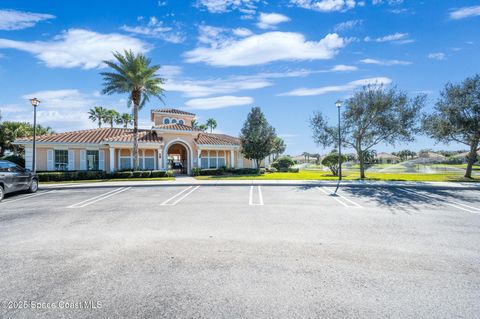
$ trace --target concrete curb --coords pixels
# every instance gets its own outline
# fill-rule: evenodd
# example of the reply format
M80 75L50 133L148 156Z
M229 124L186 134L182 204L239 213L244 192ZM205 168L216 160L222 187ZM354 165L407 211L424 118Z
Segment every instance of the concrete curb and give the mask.
M136 187L175 186L246 186L250 185L271 186L303 186L307 187L324 186L333 187L337 185L337 181L327 181L303 180L299 181L285 180L243 180L239 181L231 180L202 180L188 179L190 180L162 181L122 181L83 183L59 184L51 184L41 185L41 189L49 190L56 189L91 188L110 187L119 187L123 186ZM396 187L419 188L456 189L476 189L480 190L480 183L472 182L473 183L435 182L413 182L359 181L342 181L340 187Z

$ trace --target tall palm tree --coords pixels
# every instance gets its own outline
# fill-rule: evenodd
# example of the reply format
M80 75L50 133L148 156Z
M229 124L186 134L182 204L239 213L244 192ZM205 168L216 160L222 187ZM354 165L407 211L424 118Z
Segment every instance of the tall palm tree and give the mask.
M116 123L119 124L123 125L124 128L128 128L128 124L129 125L133 124L133 115L129 113L124 113L122 114L116 118Z
M110 124L110 127L113 128L114 124L120 115L116 110L110 109L104 113L103 120L104 122Z
M101 128L102 124L103 120L104 122L104 117L107 111L108 110L100 106L97 106L92 109L89 110L88 115L89 113L89 118L92 122L96 122L98 123L98 127Z
M197 128L202 131L204 132L207 131L208 127L206 124L199 124Z
M217 127L217 123L215 119L211 118L209 118L206 123L206 126L210 129L210 133L212 133L215 128Z
M133 135L133 156L135 169L139 169L138 142L138 112L152 96L156 97L163 102L162 97L164 89L160 86L164 85L165 80L157 75L161 65L151 65L151 60L141 53L135 54L131 50L127 51L125 49L124 54L117 52L113 54L116 61L103 61L113 70L110 72L101 72L104 80L102 93L110 95L116 93L125 94L129 94L129 106L133 106L133 116L134 120Z
M199 125L198 121L194 119L194 120L191 121L191 125L192 129L198 129L199 127Z

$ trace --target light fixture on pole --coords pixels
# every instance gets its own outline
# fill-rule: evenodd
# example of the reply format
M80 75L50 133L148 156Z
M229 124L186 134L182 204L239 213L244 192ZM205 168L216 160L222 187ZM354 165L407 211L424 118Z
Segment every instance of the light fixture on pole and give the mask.
M338 166L339 164L338 171L338 182L334 194L336 194L340 184L340 182L342 179L342 163L341 142L341 108L343 103L340 99L335 102L335 106L337 107L338 113Z
M32 98L31 100L30 98L31 105L33 106L34 110L33 132L33 143L32 148L33 146L32 159L32 171L35 172L36 170L36 109L40 102L41 101L36 98Z

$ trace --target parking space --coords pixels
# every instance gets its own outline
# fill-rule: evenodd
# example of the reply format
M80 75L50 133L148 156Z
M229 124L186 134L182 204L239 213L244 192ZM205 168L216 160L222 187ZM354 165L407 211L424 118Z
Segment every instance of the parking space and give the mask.
M80 310L66 313L50 309L41 312L41 317L95 318L100 317L195 317L200 313L208 317L221 317L226 313L239 317L261 317L265 310L277 317L318 317L325 313L324 305L336 304L335 309L344 307L340 317L392 317L431 317L432 312L441 317L476 317L480 295L480 198L478 190L453 190L374 187L341 187L333 197L334 187L245 185L241 186L130 186L116 187L88 187L65 188L7 197L0 207L0 295L15 300L51 301L69 299L102 301L103 308L88 312ZM39 313L21 309L13 312L0 308L0 317L34 317Z

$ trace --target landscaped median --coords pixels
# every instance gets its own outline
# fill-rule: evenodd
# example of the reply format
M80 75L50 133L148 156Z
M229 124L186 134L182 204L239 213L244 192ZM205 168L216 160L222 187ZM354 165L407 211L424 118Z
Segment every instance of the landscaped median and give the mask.
M287 172L278 172L259 174L237 175L222 175L198 176L194 177L199 180L338 180L338 177L323 171L305 170L301 170L297 173ZM395 181L411 181L456 182L480 182L480 177L469 179L467 179L459 175L433 174L403 173L367 173L367 178L364 180ZM359 176L358 172L346 173L343 174L343 180L359 180Z

